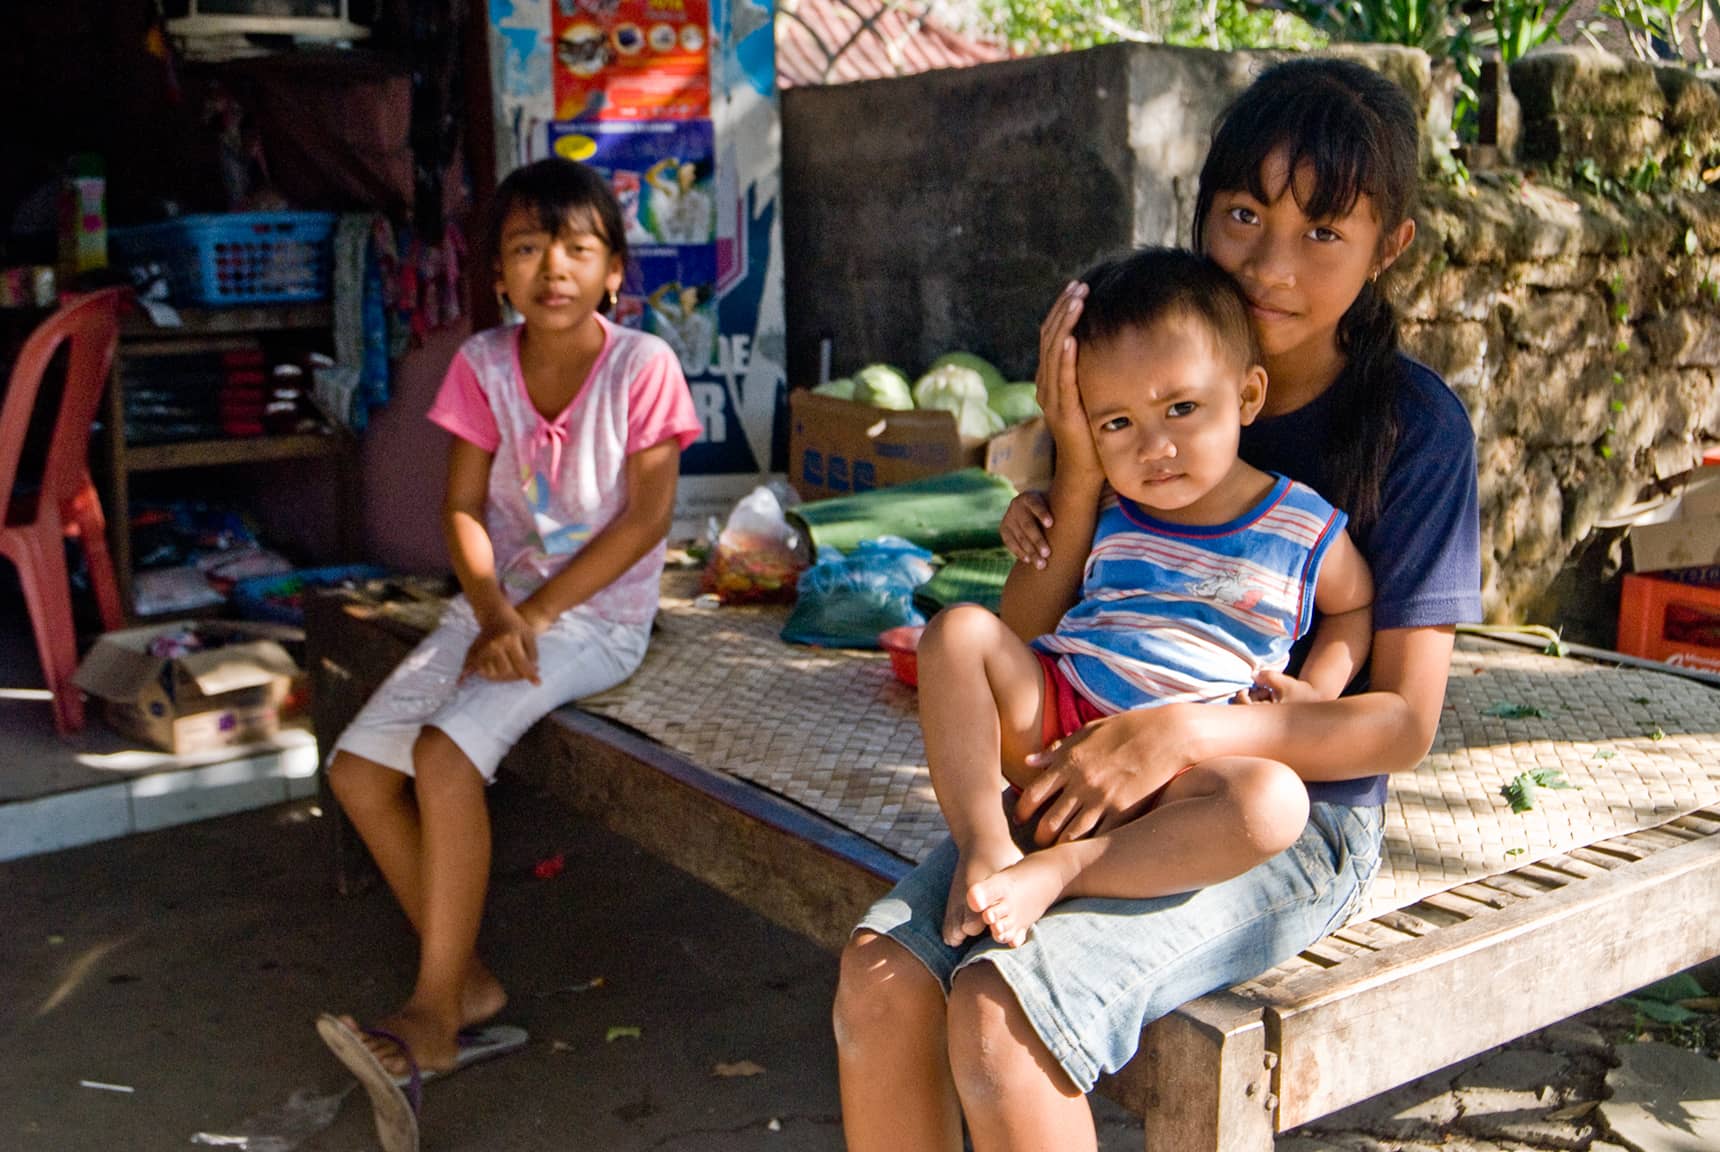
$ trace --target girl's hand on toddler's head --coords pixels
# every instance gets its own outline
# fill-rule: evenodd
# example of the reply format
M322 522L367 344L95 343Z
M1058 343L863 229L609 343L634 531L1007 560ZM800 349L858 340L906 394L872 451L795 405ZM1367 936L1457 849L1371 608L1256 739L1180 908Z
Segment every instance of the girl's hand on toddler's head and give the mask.
M1077 384L1077 347L1073 332L1082 311L1089 288L1084 283L1072 282L1055 301L1041 326L1039 358L1036 374L1036 397L1057 447L1057 466L1059 470L1069 469L1096 472L1101 467Z

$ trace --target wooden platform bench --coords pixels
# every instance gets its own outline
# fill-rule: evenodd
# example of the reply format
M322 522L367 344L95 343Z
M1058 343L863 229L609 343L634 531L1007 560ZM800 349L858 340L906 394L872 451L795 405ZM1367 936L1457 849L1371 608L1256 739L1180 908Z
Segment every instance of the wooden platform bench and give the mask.
M1146 1029L1138 1057L1100 1089L1144 1116L1149 1152L1269 1152L1275 1136L1720 954L1720 805L1456 887L1343 929L1255 981L1191 1002ZM569 707L534 727L502 766L763 915L837 951L863 910L911 866L900 855L766 789L693 762L628 728ZM330 598L309 607L307 628L317 733L325 747L423 630Z

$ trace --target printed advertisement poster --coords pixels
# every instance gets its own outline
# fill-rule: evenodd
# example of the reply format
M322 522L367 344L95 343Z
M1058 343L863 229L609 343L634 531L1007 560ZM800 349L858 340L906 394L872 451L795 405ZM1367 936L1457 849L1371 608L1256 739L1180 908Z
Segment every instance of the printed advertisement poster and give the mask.
M622 321L662 336L681 355L703 431L682 456L675 520L676 535L695 535L712 515L721 517L764 476L785 470L787 426L783 281L780 216L780 123L774 73L772 0L692 0L683 8L649 8L642 0L489 0L498 175L555 153L606 169L628 216L628 234L636 257L618 309ZM631 76L610 68L635 41L627 34L606 38L600 51L576 46L593 38L582 32L565 49L560 35L579 22L616 32L625 24L671 23L677 15L699 30L700 64L672 81L674 92L697 91L696 110L647 108L598 74L623 82ZM580 78L563 66L573 60L589 74ZM589 107L577 125L563 122Z
M712 376L718 359L715 246L711 245L678 247L644 247L635 249L628 279L624 284L618 309L623 321L660 337L674 350L688 381Z
M654 120L707 119L710 111L708 0L554 0L551 26L556 120Z
M714 241L716 220L713 132L710 121L552 123L549 130L552 151L565 158L589 164L608 176L623 210L629 243L651 245L705 245Z

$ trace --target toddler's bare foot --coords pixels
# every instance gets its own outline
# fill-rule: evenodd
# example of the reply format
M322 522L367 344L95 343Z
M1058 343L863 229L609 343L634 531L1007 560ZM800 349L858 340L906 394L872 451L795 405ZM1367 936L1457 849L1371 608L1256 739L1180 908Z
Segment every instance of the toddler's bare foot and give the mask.
M968 904L982 919L998 942L1010 947L1017 947L1024 942L1030 929L1063 894L1067 878L1055 855L1055 848L1029 854L1013 865L971 886L967 895Z
M474 1027L485 1023L497 1016L507 1004L508 998L506 991L494 974L474 959L461 994L461 1028Z
M446 1018L409 1002L396 1013L371 1023L370 1028L388 1032L401 1040L420 1071L446 1071L455 1068L458 1056L457 1033L462 1024L456 1019ZM403 1076L411 1072L407 1056L393 1040L364 1031L366 1027L350 1016L342 1016L341 1021L362 1036L366 1045L391 1076Z
M974 885L1020 861L1023 853L1006 838L996 844L977 845L961 855L948 895L942 930L942 938L950 947L958 947L969 937L984 934L986 927L977 910L969 907L967 894Z

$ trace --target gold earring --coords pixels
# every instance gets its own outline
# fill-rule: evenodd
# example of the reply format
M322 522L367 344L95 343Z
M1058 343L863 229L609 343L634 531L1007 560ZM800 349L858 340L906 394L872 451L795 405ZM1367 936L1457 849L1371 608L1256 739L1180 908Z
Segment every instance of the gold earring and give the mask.
M608 294L608 300L611 312L614 312L618 307L618 302L619 298L617 290L612 288Z

